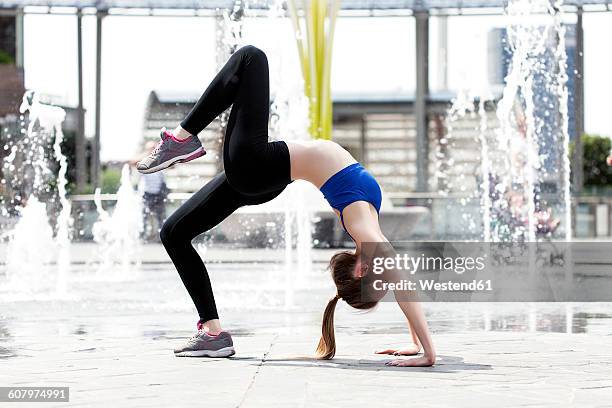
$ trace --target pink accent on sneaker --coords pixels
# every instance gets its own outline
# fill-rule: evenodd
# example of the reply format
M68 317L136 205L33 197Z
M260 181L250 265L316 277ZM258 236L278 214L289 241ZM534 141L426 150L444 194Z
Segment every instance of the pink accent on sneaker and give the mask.
M170 138L174 141L178 143L185 143L191 136L188 137L184 139L180 139L176 137L173 133L167 130L164 131L165 135Z
M191 136L188 137L184 139L179 139L177 138L173 135L172 134L172 138L175 142L180 143L185 143Z
M164 133L164 140L166 140L169 138L178 143L183 143L187 141L191 136L187 137L189 138L182 139L178 139L171 131L165 130Z
M197 326L198 331L203 330L204 330L204 323L200 321L198 321ZM210 332L206 332L206 334L212 337L215 337L219 335L222 331L217 332L219 333L214 333L214 334Z

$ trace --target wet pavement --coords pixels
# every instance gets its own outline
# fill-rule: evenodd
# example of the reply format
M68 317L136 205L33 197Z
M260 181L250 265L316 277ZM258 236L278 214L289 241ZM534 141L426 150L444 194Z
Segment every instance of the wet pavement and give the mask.
M359 407L414 406L423 407L612 406L612 305L605 303L505 303L501 304L473 303L424 304L438 353L438 363L432 368L397 368L383 365L390 357L374 355L373 351L382 347L403 345L410 340L398 306L386 302L370 313L355 313L340 302L336 316L338 352L334 360L321 362L311 358L318 340L322 309L334 290L323 266L330 251L314 251L314 262L305 275L298 277L297 266L285 267L283 251L208 251L211 276L225 327L233 333L237 354L231 359L191 359L174 357L171 349L193 333L196 315L174 269L158 246L146 246L142 265L102 271L87 263L94 249L85 245L73 247L75 254L66 285L59 293L53 284L36 286L36 292L6 282L6 272L0 267L0 386L70 386L70 402L43 406L90 407L114 406L139 407L205 405L211 407ZM53 281L52 271L28 278ZM3 406L39 406L31 402ZM294 278L287 280L288 270Z

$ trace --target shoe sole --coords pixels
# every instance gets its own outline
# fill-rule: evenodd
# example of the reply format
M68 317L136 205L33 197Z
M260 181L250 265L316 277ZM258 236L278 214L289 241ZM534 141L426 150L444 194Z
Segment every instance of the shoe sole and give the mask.
M195 150L195 151L184 155L176 156L171 159L156 166L152 167L148 169L138 170L141 174L148 174L163 170L177 163L184 163L188 162L205 155L207 153L202 146Z
M210 357L214 358L227 357L231 356L235 354L235 350L233 346L229 346L231 347L227 347L217 350L200 350L186 351L175 353L175 357Z

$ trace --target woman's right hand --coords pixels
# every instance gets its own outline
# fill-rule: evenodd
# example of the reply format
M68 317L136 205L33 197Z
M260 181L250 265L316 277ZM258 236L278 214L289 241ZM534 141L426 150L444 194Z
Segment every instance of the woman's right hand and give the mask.
M412 343L408 347L400 349L396 349L390 348L382 350L376 351L375 354L394 355L399 356L403 355L404 356L408 356L415 355L419 353L421 349L417 344Z

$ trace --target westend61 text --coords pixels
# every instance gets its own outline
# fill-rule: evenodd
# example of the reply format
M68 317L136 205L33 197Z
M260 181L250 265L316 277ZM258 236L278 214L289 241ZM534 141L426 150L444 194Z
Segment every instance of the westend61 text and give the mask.
M381 280L377 280L373 282L373 289L382 291L391 290L416 290L418 289L424 291L445 291L449 292L456 291L493 291L491 280L474 280L470 282L454 282L452 281L440 282L433 280L420 280L416 281L405 280L401 280L397 282L385 282Z

